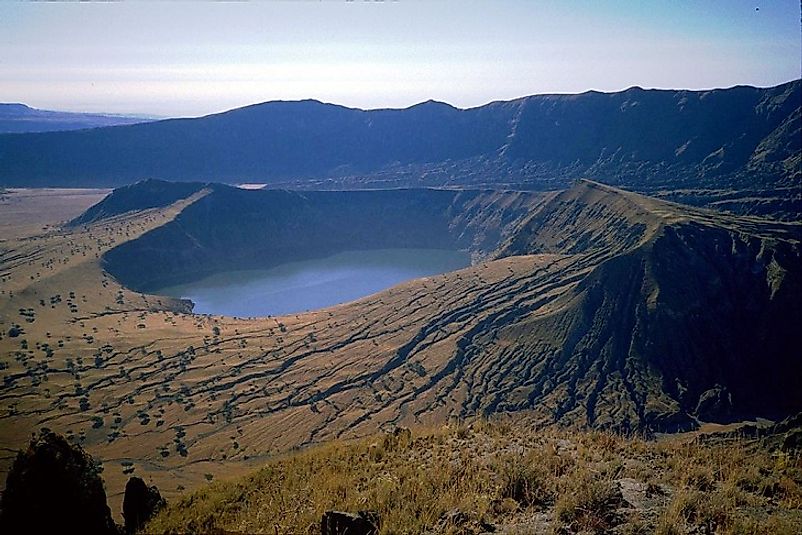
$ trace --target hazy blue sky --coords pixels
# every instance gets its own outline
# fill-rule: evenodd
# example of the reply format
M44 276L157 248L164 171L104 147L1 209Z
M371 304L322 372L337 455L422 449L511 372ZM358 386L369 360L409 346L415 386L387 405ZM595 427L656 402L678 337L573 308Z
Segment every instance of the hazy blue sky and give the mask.
M801 77L800 0L524 1L437 1L355 2L182 3L43 4L0 2L0 102L24 102L39 108L167 115L200 115L267 100L312 98L359 107L401 107L432 98L465 107L529 94L551 92L613 91L632 86L675 88L705 88L747 84L767 86Z

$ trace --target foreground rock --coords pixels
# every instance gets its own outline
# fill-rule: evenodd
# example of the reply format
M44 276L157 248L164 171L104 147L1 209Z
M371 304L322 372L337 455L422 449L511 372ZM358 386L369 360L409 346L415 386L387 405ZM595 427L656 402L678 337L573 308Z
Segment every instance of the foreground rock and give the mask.
M123 514L125 521L125 532L129 534L133 534L144 526L144 524L158 512L166 503L155 486L148 487L142 479L138 477L131 477L126 485L123 503Z
M101 468L78 446L71 445L65 438L48 430L42 430L39 436L32 441L26 451L19 453L8 476L0 505L0 533L72 533L117 534L118 530L112 519L107 503L103 482L100 476Z
M323 514L321 525L321 535L377 535L379 531L380 520L378 513L370 511L361 511L355 514L337 511L328 511Z

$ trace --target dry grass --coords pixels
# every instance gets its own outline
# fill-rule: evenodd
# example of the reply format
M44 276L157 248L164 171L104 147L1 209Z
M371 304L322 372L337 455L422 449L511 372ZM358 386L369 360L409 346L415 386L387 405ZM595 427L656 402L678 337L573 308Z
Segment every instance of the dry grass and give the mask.
M78 216L85 210L105 197L111 191L107 189L16 189L0 190L0 240L6 240L39 234L44 230L52 229L57 225Z
M799 457L780 452L769 453L762 450L757 442L735 442L730 444L704 446L694 443L679 446L676 451L666 450L667 446L661 447L661 454L668 457L669 475L676 488L671 501L659 518L657 533L668 534L683 533L693 526L703 526L708 532L723 533L799 533L801 528L799 512L802 507L802 463Z
M685 533L700 527L712 533L797 533L802 525L801 497L802 471L799 457L768 453L755 442L705 444L695 441L658 443L606 434L548 430L532 431L520 420L517 424L480 422L471 426L448 427L411 436L383 436L351 442L334 442L277 459L248 477L232 481L218 481L176 501L148 525L148 533L214 532L221 530L250 533L316 533L321 514L327 510L378 510L382 519L382 533L479 533L481 522L495 523L511 532L604 533L612 529L622 533ZM625 481L637 481L643 491L635 498L622 492ZM460 526L445 523L446 513L458 509L466 519ZM531 522L532 512L541 513L538 531Z
M404 425L445 422L463 408L487 399L481 386L489 378L504 377L497 394L520 404L517 372L498 374L496 346L487 346L486 358L471 358L462 378L477 375L472 387L448 392L447 381L433 381L455 365L456 345L467 331L507 307L548 300L547 311L573 286L552 281L588 267L573 256L541 255L507 258L476 265L463 271L412 281L356 302L306 314L254 319L199 316L177 312L181 307L166 298L128 291L102 270L103 253L171 221L192 199L171 206L129 214L77 229L51 229L36 237L3 241L4 274L0 277L0 365L4 394L0 409L0 477L6 472L16 451L43 425L68 436L105 464L104 476L112 510L119 514L124 485L131 472L160 487L168 500L220 478L245 475L288 448L313 441L364 436L392 421ZM623 477L681 485L678 476L664 474L673 458L680 469L688 453L659 457L655 445L604 435L544 435L496 423L421 434L408 447L377 444L369 453L368 463L356 456L343 461L347 474L331 474L347 488L346 497L303 497L303 487L284 486L295 477L278 460L270 464L286 474L276 484L280 498L305 511L301 517L315 522L319 510L330 505L395 510L375 489L390 488L405 501L413 490L396 481L400 474L428 483L444 506L420 512L406 510L420 526L429 525L447 507L464 507L495 522L518 522L531 511L547 512L553 523L558 502L565 525L595 522L588 506L572 504L565 495L573 476L614 482ZM451 501L437 478L453 462L463 470L462 455L476 460L478 475L465 468L466 485L484 481L490 486ZM760 472L746 476L741 491L770 503L764 492L793 496L797 478L779 475L768 479ZM534 332L524 323L508 334L562 347L554 328ZM416 346L415 357L387 372L385 368L422 331L430 334ZM557 387L535 406L545 415L565 391ZM272 525L253 523L243 505L227 503L226 507L241 512L244 524L275 533ZM285 533L299 529L300 520L280 520ZM216 511L213 525L234 525L235 521ZM337 447L308 453L333 458ZM353 381L367 374L378 374L380 381ZM735 526L742 514L731 514L726 521ZM428 435L443 437L428 447ZM689 477L690 488L705 480ZM783 497L781 509L794 501ZM266 516L281 510L268 506ZM657 522L646 518L646 529ZM364 486L351 486L364 477Z

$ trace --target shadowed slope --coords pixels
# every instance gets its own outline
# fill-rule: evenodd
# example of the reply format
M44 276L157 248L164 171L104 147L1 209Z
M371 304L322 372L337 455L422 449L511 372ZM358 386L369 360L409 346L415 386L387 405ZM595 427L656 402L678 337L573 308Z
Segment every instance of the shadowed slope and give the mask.
M134 184L115 189L112 193L69 222L68 226L85 225L131 212L166 206L186 198L203 189L204 185L199 183L172 183L156 180L145 180Z
M152 290L172 283L188 281L213 272L271 267L282 263L324 257L344 251L392 248L468 249L476 257L485 256L495 249L499 241L511 234L520 220L540 205L550 195L521 192L461 191L423 189L406 190L322 192L303 192L279 190L243 190L217 184L210 187L211 193L183 211L174 221L156 229L139 239L119 245L104 256L104 267L127 286L139 290ZM121 192L93 208L92 212L104 212L121 203L128 205L142 202L140 193ZM155 182L164 186L171 196L186 196L181 184ZM139 192L144 185L130 189ZM156 200L149 194L150 205Z
M504 254L538 251L574 252L580 257L604 257L578 285L561 298L554 311L541 317L531 316L503 329L496 342L481 351L493 354L500 348L513 347L531 363L525 374L531 385L527 400L535 408L544 402L552 418L603 426L669 428L691 425L690 416L716 421L759 415L776 416L802 406L798 371L802 363L794 355L802 340L793 326L802 320L802 309L794 296L800 292L800 227L731 218L673 205L588 182L558 196L524 225L503 250Z
M371 192L396 209L386 211L401 237L419 235L416 224L432 220L398 215L418 203L417 215L448 213L436 236L493 258L459 271L411 281L355 302L298 315L248 319L192 315L177 301L130 291L101 268L117 247L166 256L172 242L153 239L165 235L176 236L178 248L202 259L217 245L253 243L289 232L315 234L301 219L278 217L280 206L322 218L326 198L341 208L357 230L374 219L373 209L355 210L342 197L284 192L242 192L213 186L171 206L132 212L31 239L5 242L1 257L4 297L0 309L4 337L1 341L4 388L0 399L9 409L0 415L0 442L10 449L42 425L82 438L92 454L115 463L107 478L112 494L122 486L119 463L136 463L137 474L150 476L170 497L179 478L186 487L204 480L204 474L228 474L268 455L310 442L369 434L387 424L424 425L477 414L528 411L539 421L644 430L674 430L696 426L696 420L721 422L752 416L773 416L802 409L799 360L800 226L693 209L584 181L558 195L534 200L515 193L405 191ZM262 228L270 220L276 226L249 241L232 230ZM265 216L263 201L278 209Z
M799 113L802 103L802 86L798 80L770 88L738 87L706 91L644 90L636 87L610 94L591 91L576 95L537 95L463 110L431 101L401 110L359 110L315 101L269 102L195 119L174 119L145 124L72 132L0 136L0 185L120 185L147 177L173 180L284 183L295 188L332 189L464 186L546 190L567 187L572 180L587 177L645 192L693 189L775 191L771 198L775 203L793 193L799 203L800 160ZM793 206L777 207L789 212Z

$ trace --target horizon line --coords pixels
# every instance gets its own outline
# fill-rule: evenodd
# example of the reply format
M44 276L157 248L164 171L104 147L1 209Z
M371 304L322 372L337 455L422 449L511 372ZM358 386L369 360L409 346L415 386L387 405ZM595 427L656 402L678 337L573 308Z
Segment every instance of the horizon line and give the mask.
M277 99L253 102L217 111L196 115L184 115L168 116L152 114L147 112L101 112L40 108L30 104L21 102L0 102L0 105L21 105L36 111L93 115L114 117L141 118L148 122L153 122L180 119L196 119L223 114L247 108L276 103L296 103L313 102L324 105L335 106L351 110L364 111L401 111L427 104L437 104L444 105L459 111L467 111L495 104L509 103L534 97L569 96L579 96L593 93L610 95L634 90L651 91L697 92L724 91L739 88L768 89L775 88L796 82L802 82L802 76L779 83L768 85L761 85L742 83L726 86L718 86L699 88L688 88L645 86L633 85L617 90L599 90L590 88L580 92L559 91L527 94L505 99L494 99L474 106L460 107L445 101L431 98L405 106L392 107L388 106L370 107L360 107L322 100L313 97L293 99Z

